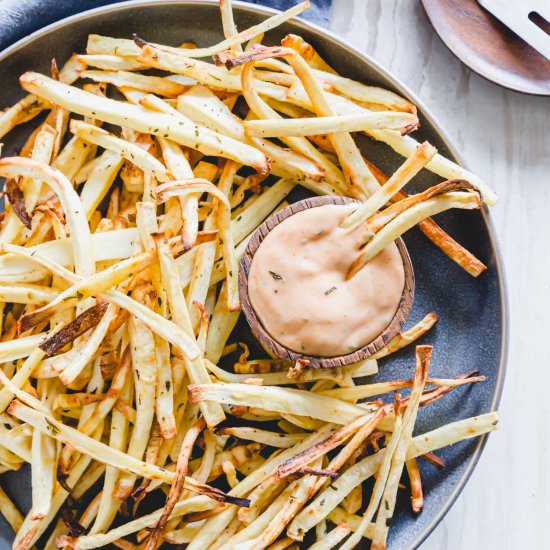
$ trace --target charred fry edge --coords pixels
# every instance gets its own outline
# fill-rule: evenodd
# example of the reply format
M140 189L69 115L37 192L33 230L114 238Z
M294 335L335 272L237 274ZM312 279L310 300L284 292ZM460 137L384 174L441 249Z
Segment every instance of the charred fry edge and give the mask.
M107 301L101 300L100 301L80 314L72 321L53 335L40 342L39 347L45 352L47 356L51 356L57 351L80 336L93 327L97 325L105 313L109 305Z

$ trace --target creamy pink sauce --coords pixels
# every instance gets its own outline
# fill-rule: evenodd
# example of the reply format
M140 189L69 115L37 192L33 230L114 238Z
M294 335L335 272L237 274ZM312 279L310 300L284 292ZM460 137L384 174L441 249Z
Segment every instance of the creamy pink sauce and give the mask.
M366 238L361 229L352 231L339 228L339 223L358 206L357 205L325 205L308 209L291 216L274 228L265 238L254 255L249 274L248 289L251 304L263 326L272 337L285 347L305 355L331 357L348 354L368 344L386 329L398 308L403 291L405 278L402 259L395 242L388 246L351 279L345 280L349 267Z

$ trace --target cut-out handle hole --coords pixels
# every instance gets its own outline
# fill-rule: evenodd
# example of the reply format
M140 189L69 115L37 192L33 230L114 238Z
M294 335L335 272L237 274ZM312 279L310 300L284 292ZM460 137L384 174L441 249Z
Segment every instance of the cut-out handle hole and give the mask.
M547 34L550 35L550 22L542 16L536 11L531 11L528 16L529 20L531 21Z

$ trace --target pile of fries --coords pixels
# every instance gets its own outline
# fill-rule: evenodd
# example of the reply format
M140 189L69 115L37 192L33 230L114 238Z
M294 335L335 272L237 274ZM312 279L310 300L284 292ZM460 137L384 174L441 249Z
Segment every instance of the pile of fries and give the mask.
M32 508L24 518L4 491L0 490L0 511L16 531L14 549L96 548L112 544L117 548L153 550L166 543L202 549L353 548L367 536L375 549L384 549L404 469L408 477L414 513L422 510L423 497L418 458L443 468L437 449L496 429L496 413L465 419L420 435L413 435L417 411L460 387L484 380L476 371L445 380L428 377L432 347L418 345L413 379L365 384L383 359L424 335L438 320L432 312L369 359L348 367L316 370L274 359L253 357L235 329L240 310L237 281L238 263L252 234L268 215L286 205L286 196L298 185L318 194L353 196L364 203L345 222L350 228L365 224L370 238L353 263L350 276L399 235L417 224L427 237L470 274L477 277L486 266L444 232L429 216L450 208L475 208L496 202L495 194L477 177L408 135L418 127L415 105L395 93L340 77L301 37L289 35L276 48L261 45L264 33L307 9L307 1L238 33L229 0L220 1L225 41L205 49L186 42L177 48L147 43L143 38L124 39L90 35L85 55L73 55L59 70L54 59L50 76L29 72L19 78L26 97L0 114L0 139L16 126L41 117L17 157L0 158L0 177L5 178L6 208L0 225L0 471L9 472L29 462L32 470ZM363 156L350 132L361 132L405 156L404 164L388 179ZM410 197L402 189L424 167L448 181ZM376 478L371 492L363 487L368 478Z

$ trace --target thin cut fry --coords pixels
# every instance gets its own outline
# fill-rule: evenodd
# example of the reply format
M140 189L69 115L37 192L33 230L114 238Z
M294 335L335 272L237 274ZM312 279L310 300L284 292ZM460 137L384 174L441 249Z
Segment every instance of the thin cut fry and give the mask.
M292 49L283 47L267 48L260 46L256 46L248 53L243 54L237 58L225 57L219 54L216 58L217 63L225 63L231 67L257 59L262 59L282 56L290 63L304 86L318 116L332 116L336 114L326 97L324 92L305 61ZM356 186L359 190L358 192L368 195L373 194L378 188L378 184L372 174L363 162L361 155L355 143L349 134L345 132L331 134L331 141L337 153L344 172L351 186Z
M319 540L309 548L315 550L328 550L338 545L342 540L348 536L351 530L345 523L340 523L321 540Z
M70 342L97 324L106 311L108 306L107 302L102 301L83 312L68 325L60 330L50 337L41 342L39 347L44 351L47 356L50 356Z
M16 399L10 406L9 412L18 418L27 422L42 432L70 445L80 452L87 454L108 465L114 466L125 472L131 472L152 479L158 479L166 483L173 483L175 477L174 473L160 467L140 461L83 434L77 430L65 425L54 419L23 404ZM216 500L232 502L247 506L247 501L242 499L238 500L228 497L221 491L197 482L191 478L185 477L185 488L192 491L203 493Z
M382 228L368 243L352 263L347 277L351 278L361 269L387 245L422 220L450 208L471 209L477 209L481 207L480 196L476 191L463 192L457 191L443 194L420 203L406 210L402 215L397 217Z
M138 62L135 57L127 56L94 54L96 55L76 55L77 59L86 66L90 66L107 71L134 71L146 69L146 66Z
M176 469L176 476L171 488L163 511L154 529L146 546L146 550L155 550L159 536L166 525L176 504L179 500L184 487L185 478L187 474L189 460L195 443L196 439L205 426L205 421L201 419L187 432L183 441L179 456L178 457Z
M325 71L331 74L337 74L335 70L330 67L320 56L312 46L301 37L293 34L290 34L285 37L285 46L293 49L302 56L307 63L313 68Z
M427 142L424 142L387 181L383 186L362 205L349 216L341 223L341 227L351 229L356 227L365 221L374 214L412 179L422 168L438 151Z
M186 86L180 84L169 79L155 76L147 76L130 72L125 72L124 70L110 71L100 71L88 70L81 73L81 78L88 78L97 82L109 83L119 87L129 87L147 92L153 92L164 97L175 98L186 90Z
M81 208L81 203L71 184L62 173L47 166L22 157L0 159L0 176L8 178L15 178L21 176L38 179L48 184L58 196L67 218L67 222L71 236L71 243L77 275L86 276L92 274L95 270L93 259L88 253L91 247L89 226Z
M406 461L406 457L412 438L412 434L424 385L428 374L432 352L432 346L416 346L416 361L414 383L407 408L403 417L403 431L398 442L392 461L377 517L372 546L378 550L385 548L389 524L394 512L399 482ZM361 529L351 537L356 537L361 535ZM362 519L362 525L368 525L366 518Z
M167 245L160 236L156 237L155 242L159 259L161 278L166 289L167 293L168 301L174 321L180 330L190 338L193 338L193 331L189 314L179 283L179 277L170 251ZM202 356L198 355L197 357L185 359L186 368L191 381L195 383L199 382L208 386L210 382L204 363ZM225 419L225 416L221 407L216 404L203 404L201 409L209 427L213 427Z
M175 125L169 115L154 113L140 106L125 104L106 98L95 96L79 89L67 86L37 73L28 72L20 78L20 82L25 89L35 90L36 94L69 110L85 116L93 116L107 122L131 128L140 132L164 136L178 143L195 148L205 154L226 156L242 164L253 166L260 174L267 174L269 170L269 161L262 153L251 147L191 123Z
M228 38L222 42L213 46L207 48L181 49L171 49L173 52L190 57L210 57L216 53L232 47L238 44L242 44L260 34L268 31L278 26L309 8L309 0L307 0L294 6L286 11L273 16L269 18L257 25L250 27L244 31Z
M211 183L205 180L192 179L194 180L183 180L173 182L157 187L156 192L157 202L162 203L172 197L205 192L212 194L219 203L218 212L218 227L220 240L227 272L228 296L228 307L230 311L237 311L240 307L237 278L238 276L238 267L236 259L233 238L230 228L230 205L226 195L220 192L220 190Z
M350 437L357 431L368 423L367 433L373 431L387 411L385 408L381 407L374 413L359 418L341 428L324 441L285 462L278 467L277 472L278 477L285 477L299 470L317 458L325 454L341 444L344 441Z
M140 168L160 181L168 181L174 178L163 164L141 147L137 145L117 137L100 128L80 121L73 120L71 123L71 131L82 139L94 143L123 157L130 160Z
M266 431L257 428L239 427L218 429L216 434L223 435L231 435L243 439L252 441L279 448L289 448L304 439L305 435L303 434L285 434Z
M360 115L341 115L310 118L274 120L253 120L245 121L244 125L246 133L250 136L261 137L272 137L303 136L341 132L351 132L364 131L368 129L380 129L403 130L415 123L416 118L413 114L384 111L378 112L366 112Z
M414 458L406 461L405 464L410 482L411 490L411 503L413 512L418 513L420 512L423 506L423 494L421 477L417 462Z
M406 331L395 336L388 344L370 357L373 359L379 359L387 356L393 353L415 341L431 329L438 322L438 317L436 313L432 311L427 314L421 321Z
M6 520L10 525L12 527L13 531L17 533L21 527L23 523L23 517L22 515L2 488L0 486L0 510L2 514Z
M196 403L208 401L231 405L242 405L260 408L267 410L312 417L329 422L347 424L369 411L365 408L322 396L295 389L243 384L233 384L219 383L206 385L188 385L188 392L190 401Z

